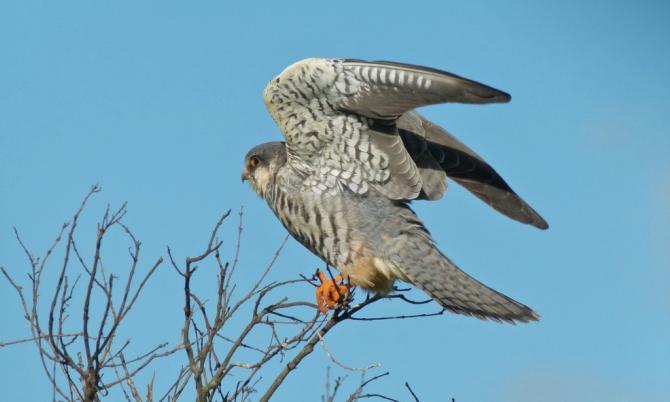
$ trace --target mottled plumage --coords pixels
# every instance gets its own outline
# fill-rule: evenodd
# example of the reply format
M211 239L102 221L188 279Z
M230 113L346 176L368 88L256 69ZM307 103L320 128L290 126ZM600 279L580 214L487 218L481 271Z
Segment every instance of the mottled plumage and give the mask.
M243 178L249 179L253 188L268 204L292 236L330 265L336 267L352 284L380 293L389 292L395 279L411 283L423 290L443 306L453 312L509 322L537 320L538 316L531 309L484 285L464 273L439 251L421 221L407 205L413 199L435 200L441 198L446 188L446 178L450 177L497 210L514 219L545 230L547 223L508 186L506 182L479 156L444 130L423 118L414 109L424 105L448 102L483 104L509 101L509 95L487 86L442 71L405 64L349 60L307 59L290 66L268 84L264 94L265 104L287 140L259 145L247 154Z

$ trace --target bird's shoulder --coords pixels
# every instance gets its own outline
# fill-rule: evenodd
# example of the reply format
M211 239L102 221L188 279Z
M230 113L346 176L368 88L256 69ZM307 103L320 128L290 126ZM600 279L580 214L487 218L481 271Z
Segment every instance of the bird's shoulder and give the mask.
M341 71L338 67L338 60L319 58L309 58L297 62L287 67L278 75L269 81L265 88L263 96L266 106L273 115L278 106L289 103L309 103L310 99L333 95L328 90L336 82Z

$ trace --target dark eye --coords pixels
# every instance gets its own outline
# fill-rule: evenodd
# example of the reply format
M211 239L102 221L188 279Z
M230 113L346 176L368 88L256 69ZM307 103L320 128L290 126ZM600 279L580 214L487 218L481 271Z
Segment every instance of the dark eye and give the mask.
M248 163L250 167L254 168L260 163L260 159L256 156L251 156L249 159Z

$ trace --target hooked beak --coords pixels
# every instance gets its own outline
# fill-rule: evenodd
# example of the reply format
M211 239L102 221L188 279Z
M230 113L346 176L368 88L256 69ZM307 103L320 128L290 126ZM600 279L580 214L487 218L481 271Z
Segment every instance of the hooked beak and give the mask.
M242 183L243 183L248 180L248 172L246 168L244 168L242 173L241 178Z

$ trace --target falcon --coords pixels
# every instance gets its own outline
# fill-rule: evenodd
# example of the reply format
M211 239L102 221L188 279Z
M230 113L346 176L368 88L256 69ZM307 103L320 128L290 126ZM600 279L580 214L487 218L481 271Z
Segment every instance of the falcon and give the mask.
M413 65L382 61L313 58L294 63L269 82L263 94L266 107L283 134L286 142L270 142L256 146L246 154L242 177L268 205L291 235L330 266L336 267L342 275L330 281L321 273L322 286L317 291L317 301L322 312L334 307L349 284L382 294L390 292L396 279L417 286L448 311L480 318L514 323L539 320L539 315L530 308L481 283L461 270L438 249L428 230L410 207L411 200L438 200L444 195L449 177L501 213L515 220L543 229L548 227L546 221L521 198L487 162L445 130L424 118L414 109L427 105L451 102L478 104L509 102L508 93L444 71Z

